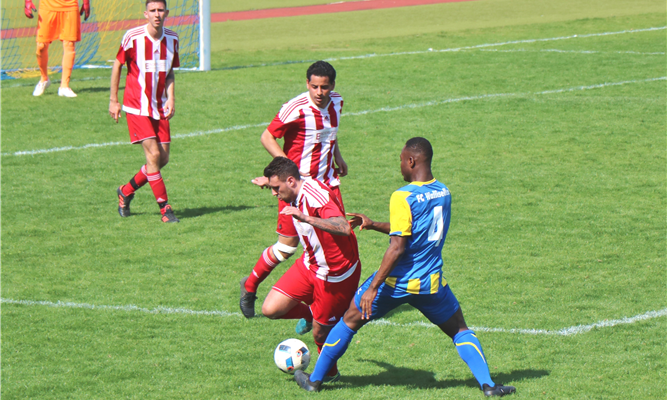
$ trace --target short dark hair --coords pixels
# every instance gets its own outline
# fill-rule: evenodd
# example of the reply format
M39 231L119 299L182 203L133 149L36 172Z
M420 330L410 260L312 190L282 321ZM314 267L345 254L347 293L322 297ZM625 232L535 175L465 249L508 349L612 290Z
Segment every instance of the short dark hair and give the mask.
M300 178L299 170L296 164L291 160L285 157L275 157L271 162L264 170L264 177L271 178L272 176L276 176L282 181L286 181L289 176L293 177L297 180L301 179Z
M310 81L313 75L323 77L329 77L329 83L334 83L336 78L336 71L332 65L325 61L318 61L309 66L307 73L307 80Z
M433 149L429 141L422 137L413 137L406 142L405 147L407 149L414 153L424 155L426 163L430 166L432 161L433 153Z
M156 2L160 2L164 4L166 10L167 6L167 1L165 0L146 0L146 6L148 6L148 4Z

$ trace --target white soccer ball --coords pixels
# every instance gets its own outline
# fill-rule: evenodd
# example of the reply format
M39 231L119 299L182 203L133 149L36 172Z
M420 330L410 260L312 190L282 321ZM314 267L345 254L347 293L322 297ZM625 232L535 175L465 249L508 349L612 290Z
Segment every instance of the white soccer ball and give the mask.
M297 339L287 339L278 345L274 353L274 360L277 367L285 373L292 374L297 370L304 370L308 367L310 360L310 353L308 348L305 343Z

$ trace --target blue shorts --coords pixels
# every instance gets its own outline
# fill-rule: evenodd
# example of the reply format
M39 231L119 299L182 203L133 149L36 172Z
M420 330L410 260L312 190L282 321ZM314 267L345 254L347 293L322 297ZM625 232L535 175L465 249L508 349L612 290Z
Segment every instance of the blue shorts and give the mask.
M437 293L433 294L410 294L402 292L400 295L394 293L395 289L383 283L378 289L378 293L372 305L371 315L370 320L380 319L390 311L403 304L409 304L417 309L435 325L439 325L449 320L460 307L456 298L448 285L441 287ZM360 304L361 297L368 288L374 277L377 272L367 279L357 290L355 294L354 301L357 308L361 311Z

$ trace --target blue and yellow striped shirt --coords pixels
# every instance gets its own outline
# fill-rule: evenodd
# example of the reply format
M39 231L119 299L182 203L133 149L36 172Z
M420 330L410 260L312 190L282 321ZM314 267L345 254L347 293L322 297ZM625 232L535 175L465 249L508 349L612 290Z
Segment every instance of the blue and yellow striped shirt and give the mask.
M413 182L399 189L393 193L390 202L390 236L410 236L403 255L390 275L385 281L386 285L394 288L394 294L399 296L403 294L427 294L436 293L440 287L447 284L442 275L443 258L441 254L450 222L451 206L451 196L448 187L434 179L427 182Z

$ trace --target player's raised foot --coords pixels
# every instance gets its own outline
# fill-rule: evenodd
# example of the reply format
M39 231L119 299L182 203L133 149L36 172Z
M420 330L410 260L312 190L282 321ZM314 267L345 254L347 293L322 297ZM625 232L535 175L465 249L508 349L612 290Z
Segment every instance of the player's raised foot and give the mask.
M122 186L117 189L117 193L119 201L118 211L121 217L127 217L131 215L130 208L130 203L134 197L134 193L130 195L125 196L122 191Z
M162 222L167 223L177 223L181 221L174 215L174 214L172 209L170 205L167 204L166 206L161 209L162 219L161 217Z
M307 391L316 392L321 390L322 381L310 382L310 375L306 373L301 370L297 370L294 374L294 378L301 388Z
M323 383L333 383L338 381L339 379L340 381L341 376L340 372L337 371L334 375L325 375L325 377L323 379Z
M45 81L41 81L37 83L33 92L33 96L41 96L44 92L51 84L50 78Z
M58 91L58 95L61 97L64 97L73 98L78 96L73 92L71 88L67 87L66 88L62 87L59 87Z
M309 322L302 318L297 322L295 329L296 333L300 335L304 335L312 330L312 322Z
M504 386L501 384L497 383L493 388L487 384L483 384L483 391L485 396L489 397L493 396L497 396L501 397L505 395L515 393L516 388L512 386Z
M248 278L249 277L243 277L240 282L240 308L244 317L248 318L252 318L255 314L255 302L257 298L256 293L247 291L245 284Z

